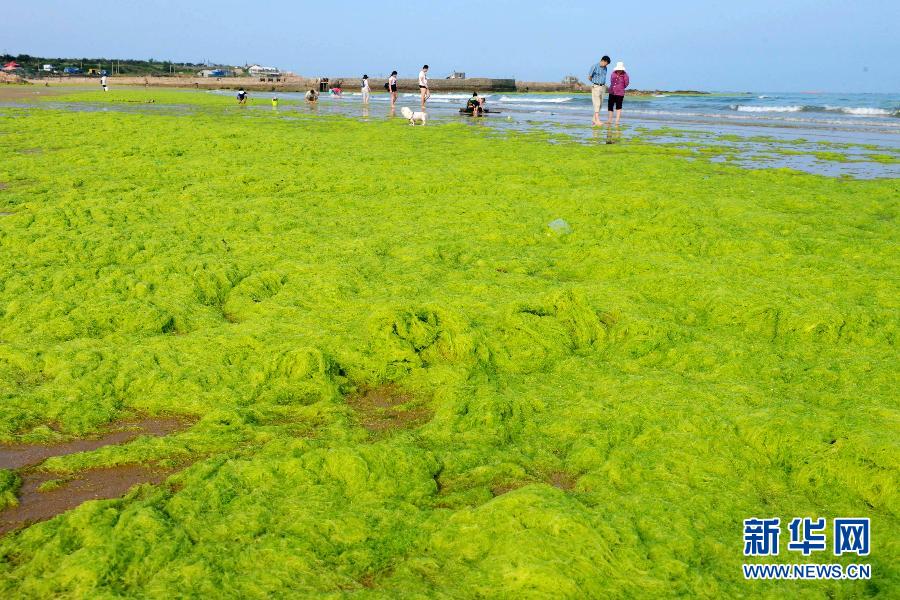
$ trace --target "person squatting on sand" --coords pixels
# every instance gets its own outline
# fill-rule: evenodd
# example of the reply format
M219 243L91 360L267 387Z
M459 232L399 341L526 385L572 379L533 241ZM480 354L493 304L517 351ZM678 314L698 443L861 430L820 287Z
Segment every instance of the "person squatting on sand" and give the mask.
M370 97L370 89L369 82L367 74L364 74L362 79L361 90L363 104L368 105Z
M607 125L612 125L614 107L616 112L615 125L619 126L625 91L629 85L630 81L623 62L618 61L610 80L610 91L608 105L608 118Z
M426 109L426 102L430 96L430 91L429 91L427 75L429 67L426 63L423 67L418 76L418 84L421 96L421 109L424 113Z
M604 55L598 63L594 64L591 68L588 78L592 85L592 92L593 114L592 125L597 127L602 126L600 115L606 90L607 68L611 61L610 56Z
M473 92L473 96L468 100L466 109L472 111L472 116L484 116L484 109L485 99L479 96L477 91Z

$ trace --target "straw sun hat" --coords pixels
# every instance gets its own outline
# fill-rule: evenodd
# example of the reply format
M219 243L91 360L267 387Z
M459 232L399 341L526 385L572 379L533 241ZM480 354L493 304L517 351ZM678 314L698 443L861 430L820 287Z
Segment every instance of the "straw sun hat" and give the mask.
M619 60L616 65L614 71L626 71L625 66L623 62Z

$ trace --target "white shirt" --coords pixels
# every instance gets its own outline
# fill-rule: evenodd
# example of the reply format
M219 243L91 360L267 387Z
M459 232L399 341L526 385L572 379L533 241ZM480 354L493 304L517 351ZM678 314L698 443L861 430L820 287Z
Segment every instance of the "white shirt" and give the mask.
M423 70L419 72L418 81L419 86L428 87L428 82L426 74L427 73Z
M366 78L364 81L363 79L363 84L361 90L364 91L370 91L369 82L368 78L367 80Z
M107 77L106 76L102 76L101 79L101 85L106 85L107 81Z

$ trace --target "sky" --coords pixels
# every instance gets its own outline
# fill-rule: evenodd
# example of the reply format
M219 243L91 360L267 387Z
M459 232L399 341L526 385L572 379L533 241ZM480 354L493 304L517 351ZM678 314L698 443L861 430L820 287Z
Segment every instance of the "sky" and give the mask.
M801 91L900 92L900 0L701 0L621 2L546 0L353 1L115 0L45 1L9 2L0 21L0 52L41 56L131 58L195 62L208 61L237 65L259 63L310 76L382 76L397 68L402 76L414 76L423 63L430 64L432 77L442 77L457 69L471 76L510 77L527 81L557 81L572 73L584 81L591 65L604 54L625 62L635 89L797 92Z

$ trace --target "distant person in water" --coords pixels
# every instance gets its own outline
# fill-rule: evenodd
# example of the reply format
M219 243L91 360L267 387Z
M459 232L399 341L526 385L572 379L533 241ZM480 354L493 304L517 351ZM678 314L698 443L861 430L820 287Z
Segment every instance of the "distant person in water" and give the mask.
M370 91L368 76L364 73L362 80L362 84L361 89L363 104L368 105L369 103L371 89Z
M331 94L336 97L342 97L342 81L338 81L330 90Z
M272 101L271 100L273 109L274 108L277 108L278 104L278 100L277 96L273 96Z
M623 62L619 61L616 65L610 80L610 91L608 103L608 117L607 126L612 124L614 108L615 110L615 125L619 125L625 92L630 83L629 75L627 73Z
M389 79L385 87L390 95L391 108L393 111L398 95L398 74L395 69L391 74Z
M421 108L423 112L426 110L426 102L430 96L429 86L427 76L429 67L426 63L423 67L418 76L418 82L421 98Z
M305 94L305 98L307 102L313 103L318 102L319 94L315 89L311 89Z
M606 92L607 68L611 61L610 56L604 55L599 62L593 65L590 70L588 78L592 85L592 91L593 115L592 125L597 127L602 126L602 122L600 118L600 114L603 104L604 96Z
M483 116L484 112L484 105L485 101L484 98L480 97L477 92L473 92L473 96L468 100L466 109L467 111L471 110L473 116Z
M247 103L248 95L246 91L242 88L240 88L237 94L237 98L239 105L244 105Z
M105 92L108 92L108 80L107 75L102 75L100 79L100 83L102 87Z

